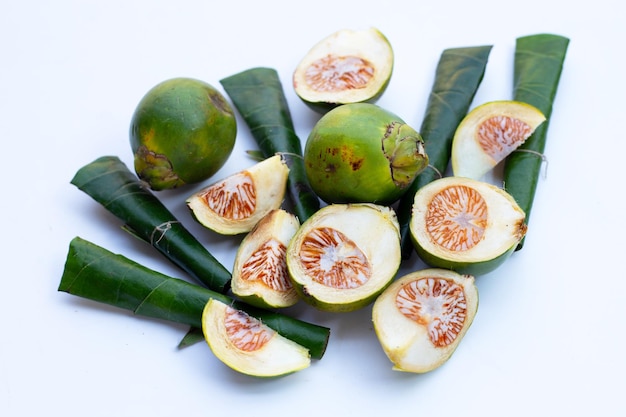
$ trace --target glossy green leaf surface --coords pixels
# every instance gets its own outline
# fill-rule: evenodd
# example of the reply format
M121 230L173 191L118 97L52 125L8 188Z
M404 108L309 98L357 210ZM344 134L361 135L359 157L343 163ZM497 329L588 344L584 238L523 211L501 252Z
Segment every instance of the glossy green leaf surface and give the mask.
M423 138L430 165L418 176L400 200L397 211L398 219L400 223L403 257L408 259L413 249L409 229L409 224L414 197L418 189L445 174L450 162L451 154L452 140L457 127L468 111L477 90L483 78L492 45L452 48L442 51L436 70L434 82L427 103L426 112L419 131Z
M302 145L300 139L296 134L287 101L285 97L283 88L277 73L275 69L258 67L241 72L220 80L221 84L248 126L252 135L266 158L279 153L283 153L290 169L286 194L293 205L294 214L303 222L320 208L320 201L311 188L305 173L302 155Z
M119 158L112 156L105 156L95 160L78 170L71 183L90 196L123 222L126 229L155 248L168 259L212 290L224 293L230 288L231 273L207 250L163 204L128 168Z
M544 152L550 120L567 50L569 43L569 39L560 35L546 34L538 34L517 38L516 43L514 62L514 80L513 95L515 100L528 103L539 109L546 117L546 122L539 126L531 136L514 152L509 155L505 161L504 170L504 186L507 192L512 195L526 214L526 222L528 223L542 166L544 162ZM525 239L518 244L517 251L523 247Z
M157 272L119 254L115 254L104 248L79 237L75 237L70 243L63 273L58 290L80 297L132 311L137 315L185 324L197 329L201 328L202 311L210 298L217 299L249 314L261 320L280 334L309 349L312 358L319 359L323 356L328 342L330 329L312 324L278 313L251 307L222 294L192 283Z

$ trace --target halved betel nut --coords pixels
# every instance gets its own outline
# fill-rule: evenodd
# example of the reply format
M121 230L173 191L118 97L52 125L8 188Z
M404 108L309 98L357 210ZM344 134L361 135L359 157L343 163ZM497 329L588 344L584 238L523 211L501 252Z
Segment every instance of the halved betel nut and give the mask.
M461 176L479 180L512 152L522 145L532 134L538 126L546 120L545 116L535 107L527 103L510 100L499 100L485 103L471 110L461 122L455 132L452 145L451 158L452 171L455 176Z
M282 209L276 209L269 213L259 221L252 231L248 233L242 241L236 254L232 275L231 287L234 294L240 299L252 305L267 308L282 308L294 305L299 299L287 272L286 256L287 246L299 228L300 224L296 216Z
M296 93L310 108L322 114L338 105L362 102L375 102L385 91L389 83L394 68L394 54L390 42L378 29L370 28L362 30L341 29L331 34L314 45L302 59L293 73L293 85Z
M257 319L240 310L215 299L210 299L203 310L202 321L202 328L204 336L210 348L217 358L232 369L245 374L260 377L274 377L289 374L309 367L311 362L309 351L305 348L279 334Z
M381 294L373 305L372 314L374 328L378 339L385 353L393 364L393 369L407 372L422 373L431 371L439 367L451 357L472 323L478 308L478 291L475 285L473 276L459 274L449 270L433 268L410 273L397 279Z
M280 207L284 199L289 169L281 155L275 155L257 163L251 167L229 176L191 195L186 202L194 217L200 224L218 233L226 235L234 235L248 232L269 212Z
M489 183L462 177L444 177L425 185L416 192L409 226L412 239L417 253L422 260L430 266L447 269L476 276L488 273L500 266L511 254L525 234L527 229L524 212L507 192Z
M389 207L365 203L357 204L337 204L325 206L308 219L300 228L289 244L287 252L287 264L290 277L300 297L308 303L321 310L337 312L353 311L371 304L374 300L392 281L399 267L401 261L399 227L395 212Z

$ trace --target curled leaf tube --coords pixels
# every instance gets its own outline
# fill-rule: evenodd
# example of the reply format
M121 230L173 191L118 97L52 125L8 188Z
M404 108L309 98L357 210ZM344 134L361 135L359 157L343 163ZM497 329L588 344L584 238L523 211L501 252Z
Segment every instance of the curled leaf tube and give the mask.
M113 253L93 243L76 236L71 241L58 291L132 311L137 315L190 325L195 328L202 328L202 313L209 300L215 299L243 311L258 319L283 336L308 349L312 358L321 359L326 349L330 333L328 328L309 323L278 313L253 307L222 294L192 283L157 272L121 255Z
M290 168L287 186L287 195L300 222L304 222L320 208L320 202L317 196L313 191L306 176L302 154L302 144L295 131L283 88L277 73L275 69L258 67L241 72L220 80L221 84L246 123L264 157L267 158L279 153L284 155Z
M513 95L515 100L533 105L545 115L546 119L520 147L506 158L503 176L505 189L517 202L526 214L528 222L534 200L541 168L544 161L544 154L549 124L569 42L568 38L559 35L549 34L537 34L518 38L516 44L514 62L514 90ZM517 245L517 251L523 247L525 239Z
M409 225L415 193L423 186L444 175L450 162L453 137L457 127L468 111L477 90L483 78L487 62L492 46L485 46L463 47L447 49L442 52L436 70L434 82L429 96L425 115L419 131L424 141L426 153L429 158L429 166L420 173L405 193L400 199L397 210L397 214L400 225L402 252L403 258L409 258L413 250L412 240Z
M225 294L230 288L231 274L185 227L141 181L137 178L119 158L112 156L103 156L81 168L70 182L86 193L125 223L125 229L155 248L168 259L212 290Z

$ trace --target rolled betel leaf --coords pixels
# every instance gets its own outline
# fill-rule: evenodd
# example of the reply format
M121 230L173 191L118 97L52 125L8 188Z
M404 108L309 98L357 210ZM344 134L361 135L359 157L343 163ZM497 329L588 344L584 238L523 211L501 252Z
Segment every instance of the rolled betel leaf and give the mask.
M514 79L513 96L514 100L524 102L534 106L543 113L546 119L522 145L508 156L505 161L503 177L505 189L517 202L520 207L525 211L527 222L530 216L542 165L546 159L544 155L548 128L566 54L570 39L559 35L549 34L537 34L518 38L516 42L514 61ZM522 249L525 238L517 245L517 250Z
M246 70L220 80L221 84L246 123L264 157L267 158L279 153L284 155L290 169L287 187L287 197L292 204L294 213L302 223L320 208L320 200L312 190L305 172L300 138L296 135L287 101L285 97L283 88L277 73L275 69L259 67Z
M328 328L306 322L278 313L253 307L222 294L178 278L171 277L148 268L122 255L113 253L102 247L76 236L71 241L58 290L72 295L132 311L136 315L185 324L197 328L201 328L203 309L210 299L218 300L245 312L258 319L283 336L308 349L313 359L321 359L326 349L330 332Z
M210 289L225 294L230 288L231 274L190 232L164 205L128 168L119 158L112 156L105 156L97 159L78 170L71 183L89 195L125 223L124 228L151 245L167 258Z
M468 111L477 90L483 78L492 45L480 46L452 48L444 50L441 55L437 66L433 85L428 100L425 114L419 131L424 141L426 152L429 158L429 167L422 171L399 201L397 214L400 225L402 250L403 258L408 258L412 252L413 246L409 226L414 196L418 189L444 175L450 162L451 154L452 140L457 127Z

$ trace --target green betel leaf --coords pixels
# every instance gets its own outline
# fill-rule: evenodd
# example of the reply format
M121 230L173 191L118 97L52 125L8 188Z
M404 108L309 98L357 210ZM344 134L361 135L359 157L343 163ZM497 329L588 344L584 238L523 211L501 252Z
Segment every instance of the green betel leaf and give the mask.
M209 288L215 291L225 293L230 287L231 274L184 226L140 180L135 176L119 158L112 156L104 156L82 167L70 182L89 195L114 215L125 223L124 228L151 245L167 258Z
M191 346L197 343L205 341L204 335L201 329L192 326L189 330L181 340L178 345L178 348L181 349Z
M283 88L277 73L273 68L253 68L220 80L221 84L248 126L252 135L264 156L268 158L278 153L284 155L290 169L287 187L287 193L290 201L293 205L294 213L302 223L320 208L320 201L311 188L305 172L302 156L302 144L295 131Z
M505 161L503 178L506 191L512 195L526 214L526 223L528 223L535 196L538 181L542 165L545 159L544 152L551 115L569 42L568 38L562 36L550 34L539 34L517 38L514 61L514 78L513 95L515 100L525 102L538 108L546 117L546 122L539 126L529 138L515 151L509 155ZM520 250L523 246L523 239L516 249Z
M199 286L194 285L182 280L172 278L147 268L121 255L112 253L82 238L76 237L71 241L61 281L58 289L73 295L132 311L138 315L144 316L197 326L201 325L199 313L210 298L219 296L221 300L228 300L228 297Z
M400 200L397 211L398 219L400 223L403 257L408 259L413 249L409 229L409 224L414 197L417 190L434 180L444 175L450 162L452 141L456 128L467 113L477 90L483 78L492 45L481 46L453 48L444 50L441 55L436 70L434 82L428 99L426 111L421 127L419 131L425 143L426 153L429 158L429 165L415 180Z
M111 252L79 237L75 237L70 243L69 249L58 290L80 297L128 310L133 311L136 315L185 324L197 329L201 328L202 311L209 299L216 299L243 311L259 319L285 337L309 349L312 358L321 359L327 346L330 330L324 327L309 323L275 312L251 307L222 294L177 278L171 277L150 269L126 257Z

